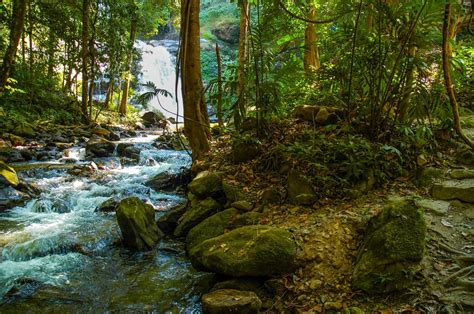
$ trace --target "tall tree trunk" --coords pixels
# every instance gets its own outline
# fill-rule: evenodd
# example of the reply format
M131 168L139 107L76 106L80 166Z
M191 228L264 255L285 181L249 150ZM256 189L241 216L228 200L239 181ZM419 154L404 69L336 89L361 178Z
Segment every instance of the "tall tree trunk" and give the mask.
M451 67L450 67L452 55L452 49L450 42L454 37L455 33L456 32L452 30L455 29L455 25L451 24L454 20L452 17L452 6L449 0L446 1L445 10L443 28L443 46L442 53L444 78L446 90L448 95L452 110L453 116L454 129L459 136L472 148L474 149L474 144L463 132L461 126L460 120L459 107L456 99L454 87L453 82L451 76Z
M223 100L222 79L222 62L220 54L220 50L217 42L215 48L216 53L217 67L217 82L218 86L217 105L217 117L219 126L223 126Z
M88 72L88 65L89 53L88 49L89 43L89 24L90 4L90 0L83 0L82 5L82 104L81 108L84 122L88 122L89 118L87 110L88 102L88 83L89 79Z
M201 75L200 48L200 23L199 18L200 0L183 0L181 8L181 39L180 62L182 85L185 130L191 146L194 160L200 159L210 148L207 135L208 123L205 119L207 112L202 112L202 108L205 107L204 92Z
M248 53L248 38L250 15L250 6L247 0L242 0L240 3L240 25L239 48L238 52L237 87L237 108L234 109L234 122L236 129L240 129L241 120L245 117L246 113L246 95L245 80L246 64Z
M133 48L136 36L137 30L138 19L136 10L136 8L131 21L129 51L127 56L126 71L124 81L123 93L120 105L119 110L120 115L125 116L126 114L127 104L128 100L130 83L131 75L131 71L133 52Z
M106 96L104 104L104 109L110 109L110 102L113 96L114 88L114 77L112 74L109 79L109 82L106 94Z
M3 63L2 70L0 76L0 89L3 89L12 73L16 54L21 37L23 32L25 16L27 4L27 0L15 0L13 5L12 20L10 28L9 45L6 51L3 59Z
M320 68L320 63L319 48L316 43L317 37L316 31L316 27L314 23L307 23L305 31L304 57L304 69L306 74L308 75L312 73ZM316 19L316 9L311 7L308 17L311 21Z

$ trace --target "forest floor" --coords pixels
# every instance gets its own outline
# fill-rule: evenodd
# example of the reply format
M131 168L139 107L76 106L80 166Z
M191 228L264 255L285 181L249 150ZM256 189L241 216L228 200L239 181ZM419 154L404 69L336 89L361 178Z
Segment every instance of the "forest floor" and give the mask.
M284 194L287 186L286 177L277 172L261 170L262 161L258 158L249 162L237 164L231 162L232 150L229 137L224 136L217 139L210 154L211 170L222 172L225 180L241 189L264 215L260 223L283 228L292 231L300 249L298 257L300 267L296 272L281 279L281 284L285 287L284 292L275 299L273 305L267 312L306 312L313 313L340 312L353 306L370 313L432 313L436 312L453 313L474 311L473 273L472 264L474 256L474 204L433 200L429 191L436 180L420 187L414 177L406 176L354 199L336 199L322 198L311 207L292 205L284 201L279 204L263 206L259 204L264 190L270 188ZM424 209L428 229L426 253L412 286L407 290L395 293L371 296L361 291L354 291L351 287L352 274L368 220L373 216L377 216L391 198L414 198ZM455 162L448 149L443 155L444 161L436 160L433 165L444 173L437 181L447 180L451 169L464 168ZM474 134L474 129L468 129L467 134Z

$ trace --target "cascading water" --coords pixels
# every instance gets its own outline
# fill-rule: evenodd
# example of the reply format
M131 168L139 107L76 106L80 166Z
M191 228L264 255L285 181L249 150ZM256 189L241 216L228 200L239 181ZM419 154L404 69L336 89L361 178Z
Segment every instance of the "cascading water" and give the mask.
M181 82L178 78L177 96L176 93L176 60L171 53L176 52L178 43L175 41L166 40L162 41L137 41L135 47L142 51L142 59L141 63L142 69L142 75L139 81L144 84L150 81L154 83L156 87L167 91L173 95L173 98L160 95L158 100L156 97L148 104L148 110L160 111L168 118L172 118L176 119L176 113L182 116L183 114L181 87ZM178 117L177 121L183 121L182 117ZM178 99L178 106L176 101Z
M80 176L69 174L66 170L36 169L18 173L22 180L36 184L43 192L25 205L0 214L0 312L24 312L47 311L66 312L145 311L166 312L199 311L199 287L208 281L210 275L194 271L186 257L183 244L170 239L163 239L157 249L149 253L135 254L120 247L120 231L114 215L97 212L99 205L110 198L121 199L128 196L137 196L153 204L157 210L168 208L184 199L176 194L158 193L143 184L155 175L164 171L173 172L190 165L190 158L186 153L155 149L151 144L153 137L138 137L130 142L141 150L139 163L110 170L103 170L91 176Z

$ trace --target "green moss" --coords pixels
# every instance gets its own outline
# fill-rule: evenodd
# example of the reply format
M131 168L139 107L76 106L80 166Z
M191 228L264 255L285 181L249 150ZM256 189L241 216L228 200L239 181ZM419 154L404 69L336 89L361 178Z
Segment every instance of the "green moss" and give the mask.
M153 207L151 205L147 204L135 197L131 197L123 200L117 205L116 212L116 217L122 233L124 242L128 247L140 250L144 250L152 248L163 235L156 225L154 216L155 214Z
M353 287L372 293L383 293L407 288L410 284L424 253L426 229L423 211L412 201L403 200L392 203L385 207L381 214L370 221L362 250L364 252L360 257L353 272Z
M187 235L187 234L193 227L197 225L205 219L216 213L221 209L219 204L215 200L211 198L206 199L201 201L198 201L189 208L179 220L176 228L173 234L178 237Z
M197 175L194 179L188 186L190 192L199 197L203 198L210 197L222 191L222 180L220 176L216 173L212 173L208 171L203 171Z
M187 246L188 250L189 250L198 244L206 240L222 235L231 225L234 218L239 215L239 210L232 208L226 210L211 216L206 219L196 226L190 230L186 239Z
M193 266L214 272L235 277L250 276L267 276L280 275L292 272L295 267L296 246L293 240L292 234L285 230L267 226L257 225L242 227L231 231L220 236L205 241L190 250L190 255Z

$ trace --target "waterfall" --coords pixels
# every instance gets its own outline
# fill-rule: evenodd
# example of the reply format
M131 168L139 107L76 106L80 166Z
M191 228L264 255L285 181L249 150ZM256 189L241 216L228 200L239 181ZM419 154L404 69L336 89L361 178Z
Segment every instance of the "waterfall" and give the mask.
M177 106L176 99L178 99L179 105L179 115L183 116L183 104L181 92L181 82L178 78L178 93L177 98L175 92L176 70L176 58L171 54L177 51L178 44L176 41L165 40L161 41L137 41L135 46L142 51L142 59L141 64L142 70L142 74L139 79L142 84L150 81L154 83L156 87L167 91L173 95L173 98L167 97L160 95L159 100L155 97L148 105L148 110L156 111L160 111L164 114L166 118L176 118ZM178 121L184 121L179 116Z

